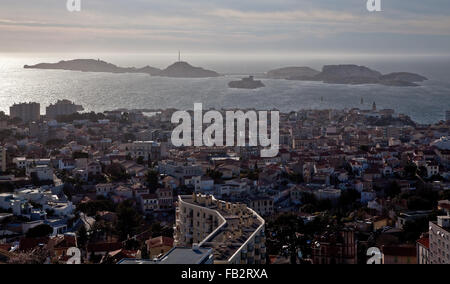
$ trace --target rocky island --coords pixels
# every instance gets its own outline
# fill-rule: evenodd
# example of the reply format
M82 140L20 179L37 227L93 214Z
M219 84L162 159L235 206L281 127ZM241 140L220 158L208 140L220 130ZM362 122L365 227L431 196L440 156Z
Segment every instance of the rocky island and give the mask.
M287 67L283 68L277 69L267 72L266 77L272 79L278 79L299 80L305 80L310 79L319 74L320 72L309 67Z
M162 70L154 67L148 66L141 68L129 67L125 68L116 66L116 65L99 60L89 59L75 59L77 60L61 61L57 63L42 63L30 66L28 65L23 66L26 69L36 69L59 70L63 70L87 72L121 73L144 73L153 76L180 78L201 78L216 77L221 76L216 72L204 69L199 67L195 67L186 62L177 62Z
M179 61L171 65L155 76L171 77L176 78L202 78L217 77L221 75L216 72L209 70L204 69L200 67L195 67L186 62Z
M352 65L327 65L323 67L322 72L313 73L314 69L307 67L291 67L273 70L266 73L269 78L308 81L319 81L330 84L346 84L350 85L375 84L390 86L413 87L418 86L417 82L428 80L427 78L417 74L405 72L392 73L384 75L381 73L364 66Z
M230 88L243 89L256 89L261 88L266 86L261 82L263 81L256 80L255 81L253 76L249 76L249 77L241 79L240 81L233 81L228 84Z
M42 63L34 65L29 66L28 64L23 67L26 69L36 69L59 70L77 71L86 72L92 72L115 73L144 73L152 75L158 75L161 71L160 69L148 66L141 68L130 67L130 68L119 67L113 64L104 61L91 59L77 59L75 60L65 61L61 61L57 63Z

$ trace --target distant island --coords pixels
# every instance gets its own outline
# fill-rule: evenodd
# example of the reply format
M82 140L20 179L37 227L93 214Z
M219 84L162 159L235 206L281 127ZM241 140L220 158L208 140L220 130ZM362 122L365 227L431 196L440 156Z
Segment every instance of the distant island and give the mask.
M299 80L306 80L312 78L320 73L320 72L309 67L286 67L278 69L277 69L267 72L267 78L274 79L278 79Z
M364 66L352 65L327 65L323 67L322 72L320 72L308 67L289 67L272 70L266 73L267 78L276 79L298 80L305 81L319 81L330 84L346 84L350 85L371 84L377 84L389 86L414 87L418 86L417 82L428 80L426 77L413 73L403 72L392 73L384 75L381 73Z
M179 78L201 78L218 77L221 75L214 71L204 69L200 67L195 67L186 62L179 61L171 65L164 70L160 71L156 76L168 77Z
M249 76L249 77L241 79L240 81L235 81L229 82L228 86L231 88L244 89L256 89L261 88L266 86L261 82L263 81L256 80L255 81L253 76Z
M364 66L352 65L325 65L321 72L308 67L286 67L269 71L266 74L266 78L307 81L319 81L330 84L346 84L350 85L375 84L390 86L413 87L420 86L416 83L429 80L425 77L417 74L405 72L397 72L384 75L381 73ZM146 66L141 68L131 67L120 67L104 61L91 59L74 59L76 60L62 61L55 63L42 63L34 65L25 65L24 69L70 70L68 71L95 72L118 73L142 73L154 76L177 78L205 78L220 77L219 73L199 67L195 67L186 62L179 61L162 70L151 66ZM264 84L260 81L255 81L252 76L239 81L230 82L230 88L254 89L264 87Z
M144 73L152 75L158 75L161 71L160 69L148 66L141 68L130 67L130 68L119 67L113 64L104 61L91 59L77 59L75 60L65 61L61 61L57 63L42 63L30 66L25 64L24 69L36 69L59 70L77 71L86 72L94 72L117 73Z
M61 61L57 63L42 63L30 66L25 64L24 69L36 69L59 70L63 70L87 72L121 73L144 73L153 76L180 78L200 78L217 77L221 75L216 72L204 69L199 67L195 67L186 62L177 62L162 70L154 67L148 66L141 68L130 67L126 68L117 66L113 64L104 61L91 59L75 59L77 60Z

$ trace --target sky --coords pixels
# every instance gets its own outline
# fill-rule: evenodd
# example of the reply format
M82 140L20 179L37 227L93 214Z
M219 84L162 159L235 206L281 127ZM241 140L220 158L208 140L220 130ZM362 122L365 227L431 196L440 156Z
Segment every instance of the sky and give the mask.
M90 0L81 0L81 12L69 12L66 8L66 0L0 0L0 53L103 52L134 53L171 52L180 50L196 53L284 54L305 52L314 53L428 54L450 54L450 0L381 0L382 12L369 13L366 8L366 0Z

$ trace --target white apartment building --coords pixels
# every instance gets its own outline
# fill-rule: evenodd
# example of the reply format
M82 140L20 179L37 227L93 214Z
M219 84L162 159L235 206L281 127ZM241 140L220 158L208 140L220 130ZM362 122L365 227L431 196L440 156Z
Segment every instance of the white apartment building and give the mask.
M162 174L168 175L178 179L191 178L197 176L203 176L203 170L201 166L193 162L181 161L165 160L160 162L158 166L159 168L159 172Z
M447 216L439 216L437 222L430 222L429 237L429 242L430 247L429 258L431 264L450 264L450 214Z
M212 248L214 255L214 264L266 264L265 229L265 221L253 210L247 207L245 204L220 201L209 195L194 194L186 196L179 196L176 214L176 221L174 237L175 241L175 246Z

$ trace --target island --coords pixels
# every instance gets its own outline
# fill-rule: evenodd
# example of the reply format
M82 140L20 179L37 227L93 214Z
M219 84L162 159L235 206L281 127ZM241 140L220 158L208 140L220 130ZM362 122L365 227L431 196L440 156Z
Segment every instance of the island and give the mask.
M321 72L314 73L314 69L307 67L290 67L273 70L266 73L268 78L279 79L309 81L320 81L329 84L346 84L350 85L373 84L401 87L416 87L421 85L415 84L418 82L422 82L429 79L425 77L417 74L405 72L397 72L384 75L377 71L364 66L361 66L348 64L346 65L328 65L324 66Z
M261 82L263 81L256 80L255 81L253 76L249 76L249 77L241 79L240 81L233 81L229 82L228 86L231 88L242 89L256 89L261 88L266 86Z
M217 77L221 75L216 72L209 70L204 69L200 67L195 67L186 62L179 61L171 65L155 76L169 77L178 78L204 78Z
M55 63L42 63L34 65L25 65L24 68L27 69L36 69L59 70L90 72L113 73L144 73L152 75L158 75L161 71L160 69L148 66L141 68L130 67L130 68L119 67L115 65L101 60L87 59L74 59L76 60L62 61Z
M202 78L217 77L221 75L216 72L199 67L195 67L186 62L182 62L180 61L173 64L163 70L150 66L146 66L142 68L128 67L124 68L101 60L87 59L75 59L77 60L61 61L57 63L42 63L34 65L25 65L24 69L35 69L58 70L78 71L85 72L123 73L141 73L148 74L152 76L170 77L177 78Z
M311 79L315 76L319 74L320 72L309 67L285 67L283 68L277 69L267 72L266 77L270 79L277 79L298 80L306 80Z

